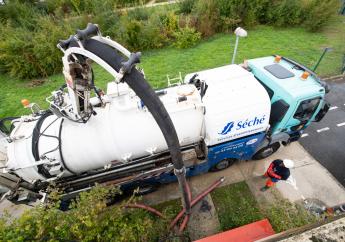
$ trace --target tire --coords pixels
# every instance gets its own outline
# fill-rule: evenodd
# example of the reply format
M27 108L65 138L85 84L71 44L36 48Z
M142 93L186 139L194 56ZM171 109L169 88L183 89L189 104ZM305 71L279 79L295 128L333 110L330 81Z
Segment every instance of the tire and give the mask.
M210 171L215 172L223 170L233 165L236 161L236 159L232 159L228 158L229 159L224 159L219 162L211 168L210 167Z
M257 160L264 159L270 156L277 151L280 147L280 143L278 142L271 145L265 147L259 150L252 158L253 160Z

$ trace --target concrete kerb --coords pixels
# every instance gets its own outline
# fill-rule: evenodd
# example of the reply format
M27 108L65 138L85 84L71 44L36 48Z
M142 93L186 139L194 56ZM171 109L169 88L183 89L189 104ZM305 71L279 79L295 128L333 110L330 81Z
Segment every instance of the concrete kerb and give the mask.
M344 79L345 77L345 72L344 74L333 76L322 78L322 80L327 81L339 81Z
M218 178L224 176L226 181L220 186L224 186L242 181L246 182L259 203L270 202L274 202L276 198L276 193L268 192L262 192L259 190L265 183L265 179L261 178L271 161L275 159L280 159L287 158L295 161L295 167L291 171L292 176L296 179L298 190L296 190L290 185L284 182L278 182L275 188L283 198L287 199L291 202L299 202L302 194L306 199L316 199L322 201L328 206L334 206L345 202L345 189L329 172L304 149L299 143L295 142L286 147L284 147L267 159L256 161L242 161L225 170L218 172L213 172L190 178L190 182L194 191L201 191ZM179 198L180 196L176 183L165 185L154 193L146 195L143 199L145 203L155 204L170 200ZM200 220L199 216L197 224L201 224ZM218 231L213 227L214 233ZM218 218L213 217L212 221ZM213 204L212 199L209 204ZM210 195L207 200L211 199ZM210 219L208 215L207 219Z
M317 161L298 143L293 143L287 149L283 149L275 155L282 158L286 158L294 160L296 165L291 171L292 176L296 179L298 190L296 190L290 185L284 182L280 182L277 184L277 188L283 196L293 202L301 200L301 194L306 198L317 199L323 202L328 206L334 206L345 202L345 188Z

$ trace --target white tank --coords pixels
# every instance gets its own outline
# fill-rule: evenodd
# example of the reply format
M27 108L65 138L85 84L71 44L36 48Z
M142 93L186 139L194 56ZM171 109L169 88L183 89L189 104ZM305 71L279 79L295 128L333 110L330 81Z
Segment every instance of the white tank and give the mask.
M80 173L100 168L119 162L127 162L134 159L167 150L167 145L161 131L150 113L142 104L141 100L124 84L109 83L107 94L110 101L104 108L94 108L97 114L91 117L87 123L76 123L67 119L63 120L61 136L61 150L64 161L63 165L60 154L58 138L60 126L62 118L52 115L46 118L41 128L41 132L54 137L41 136L39 140L38 149L41 157L47 151L46 158L40 162L51 162L50 175L68 176L72 174L66 170L62 173L62 166L75 173ZM160 97L175 126L181 146L197 143L203 138L203 107L199 93L194 85L183 85L164 89L165 94ZM46 180L38 171L37 164L32 153L32 133L37 121L22 122L11 136L19 138L8 145L8 160L7 167L13 170L25 180L32 181L37 179ZM178 97L186 97L186 101L178 101Z
M238 65L229 65L199 72L197 78L207 83L208 87L207 91L203 99L203 103L206 109L205 118L205 143L210 146L258 133L265 131L269 128L269 122L271 107L270 97L265 89L256 79L253 74ZM187 83L194 73L186 76L185 81Z

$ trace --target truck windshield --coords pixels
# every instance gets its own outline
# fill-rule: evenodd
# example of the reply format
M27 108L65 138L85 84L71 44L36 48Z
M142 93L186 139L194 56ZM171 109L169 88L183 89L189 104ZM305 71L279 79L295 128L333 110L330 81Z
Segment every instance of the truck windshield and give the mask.
M320 102L321 98L319 96L318 98L310 99L302 101L297 109L296 113L294 114L294 118L300 120L300 121L304 121L308 120L312 117Z

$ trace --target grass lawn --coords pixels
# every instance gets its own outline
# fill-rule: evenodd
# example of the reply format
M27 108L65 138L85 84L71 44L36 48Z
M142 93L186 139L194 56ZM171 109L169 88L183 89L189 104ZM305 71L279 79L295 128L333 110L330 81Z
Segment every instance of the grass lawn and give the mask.
M152 206L156 209L164 214L167 218L168 219L173 219L183 208L182 204L181 199L173 199L175 200L171 200Z
M237 63L241 62L245 59L260 57L275 54L279 54L294 59L303 64L309 67L313 67L321 54L324 47L328 46L333 47L333 51L327 55L317 71L321 75L323 76L340 74L342 61L342 57L345 52L345 17L338 16L333 19L330 24L323 32L317 33L310 33L301 28L276 28L268 26L258 26L250 30L247 38L241 39L237 59ZM143 67L146 75L151 84L156 88L166 86L166 75L175 76L180 72L184 75L187 73L200 70L229 64L231 60L235 36L228 34L219 34L209 39L205 40L193 48L180 50L172 47L144 52L141 67ZM42 107L46 108L47 104L45 100L52 90L56 89L64 82L61 74L57 74L46 79L42 85L32 87L28 81L11 78L5 75L0 75L0 117L12 116L24 114L26 110L23 109L20 103L21 99L26 98L41 105ZM96 85L104 88L107 81L112 80L100 70L96 70Z
M276 201L272 204L260 204L261 210L264 216L268 218L273 228L277 233L309 224L316 223L320 218L313 215L306 210L302 205L298 204L294 204L290 202L286 199L281 198L281 196L277 194L277 191L273 191Z
M224 231L260 220L267 217L276 233L299 227L308 224L317 222L317 217L314 216L308 213L302 206L290 203L288 200L284 199L274 190L274 201L270 201L270 203L260 204L257 203L246 182L241 182L216 189L211 195L218 214L221 230Z
M261 213L258 205L256 201L249 188L245 182L238 183L222 187L217 189L211 193L211 196L217 211L220 224L221 230L224 231L241 226L263 219L264 217Z

